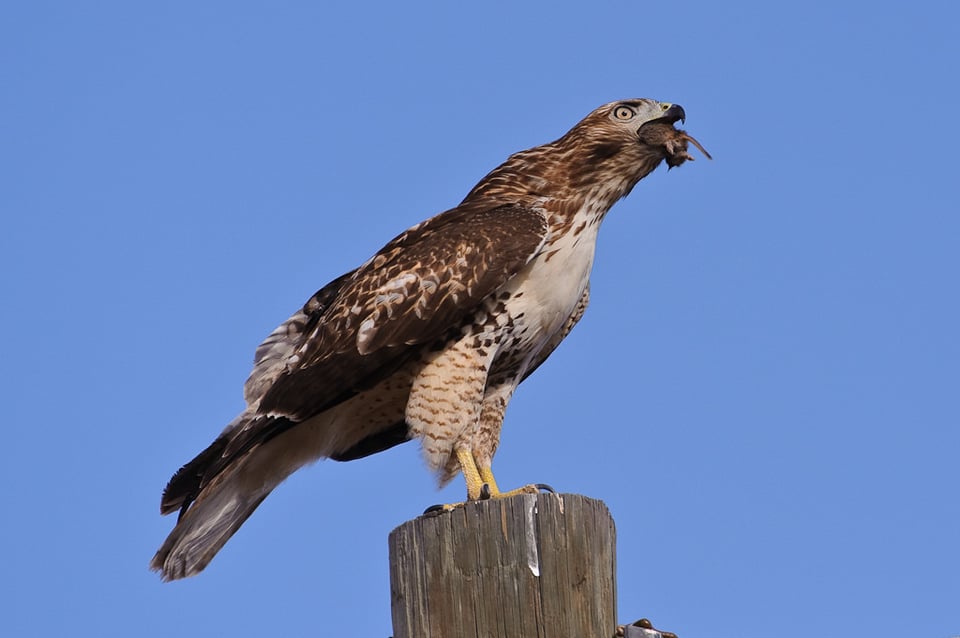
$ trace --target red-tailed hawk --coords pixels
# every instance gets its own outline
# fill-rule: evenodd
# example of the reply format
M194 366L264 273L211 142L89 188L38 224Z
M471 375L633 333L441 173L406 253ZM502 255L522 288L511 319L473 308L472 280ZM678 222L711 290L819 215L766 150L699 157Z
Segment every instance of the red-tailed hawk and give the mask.
M363 265L327 284L264 341L256 351L254 368L244 388L247 407L210 446L175 474L161 496L161 514L179 511L178 522L150 563L167 581L198 574L269 493L295 470L317 459L354 460L412 439L420 439L427 464L444 484L461 471L465 476L468 499L502 496L490 470L507 404L520 382L545 360L582 316L589 299L589 280L599 225L609 209L664 160L673 167L688 159L687 142L698 143L672 125L685 117L682 107L648 99L633 99L602 105L557 141L512 155L471 190L461 204L401 233Z

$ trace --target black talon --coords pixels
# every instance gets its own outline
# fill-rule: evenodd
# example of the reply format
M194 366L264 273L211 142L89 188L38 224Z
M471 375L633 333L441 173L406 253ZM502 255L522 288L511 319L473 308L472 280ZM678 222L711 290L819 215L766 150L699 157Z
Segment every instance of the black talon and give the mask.
M487 500L491 498L491 492L489 484L484 483L481 488L479 498L479 500Z
M556 490L549 485L541 483L536 483L538 484L534 484L537 489L541 491L547 492L553 494L557 494Z
M428 507L424 511L422 515L426 516L429 515L436 515L444 512L445 509L443 504L437 504Z

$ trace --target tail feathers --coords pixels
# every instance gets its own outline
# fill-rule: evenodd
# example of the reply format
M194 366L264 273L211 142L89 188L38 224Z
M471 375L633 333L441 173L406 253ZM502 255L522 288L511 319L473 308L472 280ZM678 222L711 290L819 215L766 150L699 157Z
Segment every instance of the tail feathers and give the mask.
M206 487L200 497L182 516L153 558L150 564L151 569L159 571L164 582L196 575L205 568L217 553L261 503L278 482L263 486L255 491L243 488L237 470L231 468L222 473L216 482Z
M223 454L230 440L225 436L220 436L209 446L195 458L178 470L170 480L164 490L162 495L160 508L161 514L165 515L181 509L181 517L192 502L200 493L202 486L216 473L211 471L215 465L223 462Z
M244 412L231 422L216 440L177 472L170 480L163 492L160 509L162 514L166 515L179 509L182 517L194 499L198 498L205 489L207 484L214 482L220 474L236 464L249 453L263 444L292 428L295 424L287 418L258 416Z

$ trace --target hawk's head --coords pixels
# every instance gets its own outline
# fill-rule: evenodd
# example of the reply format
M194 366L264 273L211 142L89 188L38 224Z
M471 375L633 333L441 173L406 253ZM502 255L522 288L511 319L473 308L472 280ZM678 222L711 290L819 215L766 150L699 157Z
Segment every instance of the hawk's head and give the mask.
M684 109L678 105L645 98L637 98L608 103L594 110L557 141L542 148L551 150L552 155L561 160L554 165L558 168L556 176L563 175L565 179L554 179L555 183L567 182L574 193L581 193L588 197L599 197L610 204L629 193L635 184L665 160L671 168L693 158L687 152L687 143L691 142L703 151L699 143L685 132L674 127L675 123L685 119Z
M505 163L495 169L470 192L465 201L481 197L492 197L513 202L518 194L541 197L547 195L555 199L576 202L592 200L597 210L606 210L616 201L630 192L634 185L664 161L671 167L693 159L686 150L689 141L710 157L693 138L681 130L674 128L675 123L685 119L684 109L678 105L645 98L638 98L608 103L594 110L562 137L550 143L513 154Z
M601 161L624 153L627 157L639 155L646 160L666 160L670 167L677 166L692 158L686 151L687 142L691 142L701 150L707 158L711 157L694 138L673 126L679 121L685 121L685 111L680 105L643 98L637 98L608 103L596 109L579 123L565 136L587 146L596 160Z
M685 112L681 106L666 102L661 102L646 98L638 98L608 103L595 110L587 119L596 115L608 119L617 125L623 125L628 130L636 131L639 127L646 123L659 120L672 124L676 122L685 120Z

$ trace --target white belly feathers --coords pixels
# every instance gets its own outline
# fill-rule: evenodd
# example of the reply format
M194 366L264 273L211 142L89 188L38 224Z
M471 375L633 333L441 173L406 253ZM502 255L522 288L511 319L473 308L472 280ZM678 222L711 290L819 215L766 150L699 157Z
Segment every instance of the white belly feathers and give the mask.
M505 305L508 315L527 329L522 331L526 338L512 347L525 350L527 354L519 372L519 378L524 375L529 364L546 344L561 330L579 302L588 284L594 258L598 224L588 224L578 235L569 232L550 245L507 285L505 290L511 293Z

